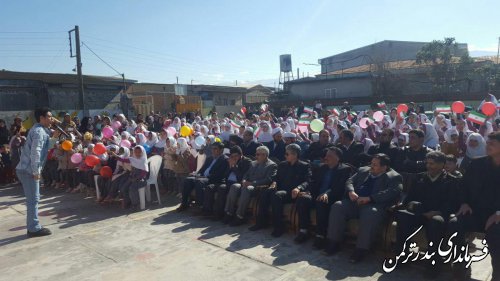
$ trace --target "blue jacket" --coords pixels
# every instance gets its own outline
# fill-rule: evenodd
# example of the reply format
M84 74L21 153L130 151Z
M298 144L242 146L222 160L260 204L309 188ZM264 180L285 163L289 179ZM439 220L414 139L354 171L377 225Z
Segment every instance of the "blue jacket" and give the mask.
M43 167L47 158L49 145L49 138L50 138L48 129L37 123L30 129L25 143L21 150L20 161L16 168L17 170L24 171L34 175L40 175Z

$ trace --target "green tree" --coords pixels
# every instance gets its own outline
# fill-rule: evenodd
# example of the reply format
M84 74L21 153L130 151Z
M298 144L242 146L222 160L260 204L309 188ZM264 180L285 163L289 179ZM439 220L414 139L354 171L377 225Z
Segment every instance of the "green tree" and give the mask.
M473 61L466 49L465 52L459 52L458 44L455 42L455 38L446 38L443 40L435 40L421 48L416 57L416 63L420 65L424 65L429 67L427 74L433 85L436 92L449 92L452 86L459 81L469 79L469 84L471 84L472 67ZM461 57L458 53L462 53Z

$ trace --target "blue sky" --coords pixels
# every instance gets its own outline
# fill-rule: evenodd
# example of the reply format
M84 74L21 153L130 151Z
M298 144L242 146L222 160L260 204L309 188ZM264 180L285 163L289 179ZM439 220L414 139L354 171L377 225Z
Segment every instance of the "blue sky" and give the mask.
M496 53L500 27L498 16L500 1L433 0L407 1L386 0L368 1L326 1L322 0L298 1L293 0L283 1L264 0L242 1L234 0L214 1L139 0L34 1L2 1L0 7L0 69L23 71L72 73L76 60L69 58L67 31L79 24L81 31L81 40L126 77L144 82L175 83L177 75L180 83L202 83L234 85L236 79L240 84L262 82L272 86L279 76L279 54L291 53L293 68L312 75L319 72L319 67L303 64L316 62L320 58L383 40L429 41L446 37L455 37L458 42L468 43L470 51L484 51ZM114 76L115 72L100 61L84 46L82 52L84 74ZM19 32L52 32L48 33L23 33Z

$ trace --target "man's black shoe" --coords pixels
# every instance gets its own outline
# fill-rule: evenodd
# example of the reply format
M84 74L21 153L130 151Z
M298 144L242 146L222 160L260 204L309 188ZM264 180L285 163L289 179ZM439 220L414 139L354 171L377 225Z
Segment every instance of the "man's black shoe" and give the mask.
M305 242L309 239L309 235L308 237L307 233L299 232L299 233L294 240L296 244L301 244Z
M281 237L285 232L284 228L276 228L272 233L271 235L276 238Z
M188 209L188 206L186 205L181 204L176 210L178 212L182 212Z
M27 234L28 238L39 237L51 235L53 233L47 228L41 228L40 230L35 232L31 232L27 231Z
M232 227L235 227L243 225L245 222L245 220L241 218L237 217L235 217L230 223L229 225Z
M258 223L248 229L251 231L257 231L265 228L267 227L263 224L260 224Z
M230 223L233 219L234 217L232 215L226 214L223 219L222 222L225 224L230 224Z
M358 263L362 261L366 255L367 251L368 250L356 248L354 252L349 259L350 262L353 263Z
M328 243L324 252L327 256L330 256L335 254L339 252L340 251L340 247L339 243L330 241L328 241Z
M313 245L313 249L314 248L318 250L324 249L326 246L326 238L322 237L315 237Z

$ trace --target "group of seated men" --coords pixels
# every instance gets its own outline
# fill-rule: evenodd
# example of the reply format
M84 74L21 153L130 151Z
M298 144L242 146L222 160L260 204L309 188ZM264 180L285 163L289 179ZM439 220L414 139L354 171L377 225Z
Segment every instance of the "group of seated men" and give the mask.
M184 185L181 204L177 211L184 211L191 206L191 192L196 191L194 203L204 214L213 216L232 226L243 225L247 219L247 210L252 198L259 195L256 223L249 230L255 231L267 228L270 213L273 229L272 236L279 237L286 232L283 210L286 203L295 203L299 222L299 232L295 239L296 243L304 243L311 235L311 210L316 210L316 225L314 229L314 248L323 250L330 255L340 252L348 219L359 219L359 228L355 250L349 260L353 263L360 262L366 256L385 222L392 217L397 221L397 236L393 254L397 255L409 250L404 247L407 237L419 227L424 226L430 250L436 251L441 239L446 240L454 232L459 233L453 239L454 245L464 245L467 232L485 232L493 269L493 280L500 280L500 193L500 132L491 133L488 137L486 157L475 159L462 177L453 167L445 169L446 163L452 160L442 153L423 146L423 133L419 130L410 131L409 145L400 149L392 144L393 132L388 129L381 134L379 144L371 147L367 154L363 153L363 147L354 141L350 131L341 131L338 144L329 143L328 131L321 131L320 140L303 152L299 144L289 139L284 151L284 161L276 163L270 159L270 145L256 146L254 155L244 155L241 145L230 146L229 158L223 154L224 144L218 142L211 144L212 154L197 173L187 178ZM456 280L465 280L470 277L470 268L463 263L453 264L453 273ZM431 277L436 277L444 263L443 259L437 258L435 264L431 263L425 273ZM408 183L409 190L403 189L403 180L408 174L412 174ZM310 155L316 155L323 164L315 165Z

